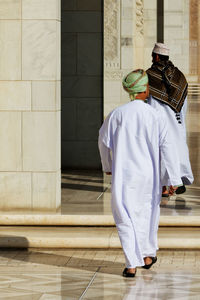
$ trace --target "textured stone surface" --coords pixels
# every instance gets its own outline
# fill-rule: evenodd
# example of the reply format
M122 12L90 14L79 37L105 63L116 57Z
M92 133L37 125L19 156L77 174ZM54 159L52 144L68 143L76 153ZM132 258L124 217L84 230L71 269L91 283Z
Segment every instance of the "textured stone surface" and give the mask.
M57 21L48 20L24 20L22 26L23 37L22 40L22 49L23 53L22 60L22 75L24 80L55 80L57 76L57 55L59 55L57 52Z
M21 133L21 113L19 112L0 112L0 146L1 144L0 151L0 171L18 171L22 170L22 166Z
M1 203L0 210L3 211L20 211L22 212L27 210L31 211L31 174L29 173L17 172L1 172L0 175L0 193Z
M59 4L60 0L47 0L49 1L43 0L22 0L22 18L25 19L58 19L59 17L58 12Z
M34 209L41 210L45 207L54 213L60 205L60 121L60 77L60 0L0 0L0 39L1 43L0 52L0 141L1 145L0 152L0 174L1 182L0 191L1 197L0 210L9 210L13 212L31 211L34 197ZM37 172L40 174L32 179L31 172ZM52 178L49 172L54 172ZM43 195L46 187L46 196Z
M18 111L31 110L31 82L27 81L0 81L0 110L7 110L14 111L14 110Z
M56 110L56 82L54 81L33 81L32 84L32 110L41 111L46 111L44 110L50 111L48 110L52 111Z
M0 20L0 38L1 42L0 53L0 80L20 80L21 78L21 23L20 21L12 20ZM1 4L0 2L0 6L1 8Z
M59 146L58 142L59 136L59 113L53 112L24 112L23 115L23 164L24 170L29 171L57 171L60 165L59 156Z
M0 3L0 19L20 19L21 17L21 0L1 0Z
M57 173L33 173L32 176L32 210L36 212L38 211L42 212L46 212L50 211L56 212L57 207L57 203L59 203L58 198L57 200L58 195L57 188L58 186L57 181L59 181Z

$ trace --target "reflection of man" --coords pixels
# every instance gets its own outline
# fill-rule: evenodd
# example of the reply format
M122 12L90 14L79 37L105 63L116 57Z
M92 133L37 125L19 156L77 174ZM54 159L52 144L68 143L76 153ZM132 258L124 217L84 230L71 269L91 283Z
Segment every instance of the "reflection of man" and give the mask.
M168 136L167 128L165 120L149 105L145 103L145 99L149 96L148 81L148 75L142 70L136 70L127 75L124 79L123 84L124 89L130 94L131 102L117 108L109 114L101 128L99 134L99 146L103 170L108 174L112 174L112 198L111 202L112 210L118 232L125 256L126 262L126 267L123 273L124 277L134 277L136 272L136 266L142 266L148 270L156 261L157 241L157 234L160 210L159 206L161 193L160 172L160 155L165 163L171 185L179 185L181 181L180 175L176 163L177 158L174 154L172 145ZM171 193L175 191L175 187L171 186ZM112 159L111 161L110 150L112 153Z
M148 103L158 111L158 113L165 116L168 124L170 133L172 137L174 150L178 152L178 159L176 163L177 166L179 163L183 185L178 188L176 192L177 194L185 192L185 185L190 185L193 181L193 176L189 159L189 154L186 139L185 117L187 108L187 89L188 85L184 76L179 69L175 67L169 59L169 49L163 43L156 43L152 53L153 63L151 67L147 72L149 79L150 97ZM169 185L167 170L162 163L162 169L163 185L167 185L163 188L163 196L168 196L168 192L166 186Z

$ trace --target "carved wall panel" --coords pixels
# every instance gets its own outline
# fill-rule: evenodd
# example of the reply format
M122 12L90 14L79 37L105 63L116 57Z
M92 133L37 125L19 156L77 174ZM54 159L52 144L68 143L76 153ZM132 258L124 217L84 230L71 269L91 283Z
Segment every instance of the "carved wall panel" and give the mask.
M143 0L136 0L136 33L142 35L144 34L144 4Z
M121 0L104 0L104 60L105 70L108 69L119 69L120 67L120 4Z

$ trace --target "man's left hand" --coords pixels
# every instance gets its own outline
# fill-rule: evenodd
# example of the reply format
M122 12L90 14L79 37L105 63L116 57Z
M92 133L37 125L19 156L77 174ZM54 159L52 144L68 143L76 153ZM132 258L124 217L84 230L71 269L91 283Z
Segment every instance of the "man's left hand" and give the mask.
M169 192L169 196L172 196L177 189L177 187L175 187L171 185L170 184Z

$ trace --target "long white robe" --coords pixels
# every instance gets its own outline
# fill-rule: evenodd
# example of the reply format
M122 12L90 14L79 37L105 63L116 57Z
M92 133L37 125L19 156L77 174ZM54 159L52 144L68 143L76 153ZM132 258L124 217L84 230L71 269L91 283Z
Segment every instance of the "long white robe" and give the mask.
M177 114L167 105L161 102L150 96L148 100L148 104L149 104L158 111L158 113L165 117L167 121L169 130L173 140L173 145L178 153L178 159L175 165L179 164L181 173L181 177L184 184L188 185L192 184L193 180L194 180L190 163L189 157L189 153L187 144L186 127L185 122L187 107L187 98L186 98L183 106L181 112ZM168 179L168 175L164 164L162 164L161 172L162 174L162 179L163 185L169 185Z
M158 248L157 241L157 233L159 220L160 210L161 185L160 178L160 154L165 162L172 186L181 184L181 180L179 170L175 167L176 155L174 158L173 148L169 138L166 123L151 106L145 103L141 100L135 100L116 109L108 116L101 128L99 134L99 146L103 170L106 172L112 172L112 197L111 203L112 211L126 260L126 266L129 268L144 265L143 257L150 256L155 256ZM110 155L110 150L112 153L112 161Z

